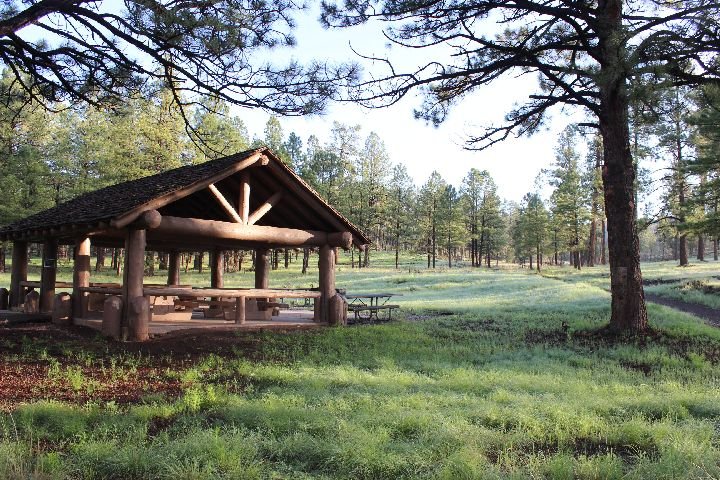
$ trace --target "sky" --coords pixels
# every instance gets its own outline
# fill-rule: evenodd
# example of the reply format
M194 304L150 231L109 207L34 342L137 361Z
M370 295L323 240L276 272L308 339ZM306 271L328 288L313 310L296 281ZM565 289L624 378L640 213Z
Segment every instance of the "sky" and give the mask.
M374 131L383 139L392 162L405 164L416 185L423 185L433 170L437 170L447 182L457 186L470 169L488 170L497 183L500 195L507 200L520 201L524 194L533 190L539 171L552 165L557 136L572 120L568 114L556 112L546 130L528 138L511 138L484 151L467 151L461 146L469 134L481 132L480 127L500 123L513 105L523 101L536 88L537 80L532 76L502 78L491 85L468 96L451 110L449 117L439 128L413 118L413 110L421 104L421 96L411 95L391 107L380 109L368 109L352 104L331 104L323 116L280 118L285 134L295 131L304 141L313 133L323 142L329 138L329 133L334 121L362 127L361 138ZM427 59L425 51L413 51L395 46L389 47L377 24L338 30L324 30L317 21L317 11L311 11L297 17L298 25L295 34L297 45L289 55L302 61L313 59L336 61L359 61L367 74L375 71L373 66L356 56L353 49L365 55L388 57L396 64L408 68ZM242 118L252 136L261 138L269 115L258 110L236 109L234 113ZM280 54L277 60L282 61L284 54Z
M535 190L536 179L541 169L549 167L553 160L557 136L572 120L569 113L555 112L546 129L529 138L511 138L482 152L464 150L463 143L470 134L478 134L483 126L500 124L513 105L524 101L535 90L537 79L533 76L501 78L491 85L468 95L452 109L446 121L437 128L413 117L413 110L421 105L421 98L418 94L410 95L391 107L380 109L367 109L351 103L330 104L324 115L309 117L280 117L285 134L294 132L304 140L314 134L323 142L327 141L334 121L350 125L360 125L362 140L373 130L383 139L392 162L405 164L416 185L421 186L435 169L450 183L457 187L471 168L489 171L496 183L502 198L519 202L526 193ZM446 57L450 50L441 46L432 51L391 46L382 34L382 25L375 23L347 29L325 30L318 21L319 11L316 6L295 16L297 27L294 35L297 41L295 48L286 51L276 50L252 54L258 61L269 57L271 61L281 65L291 58L301 61L322 60L337 62L355 61L361 64L366 74L377 72L377 67L359 58L353 50L366 56L388 58L399 69L412 70L413 66L423 64L433 57ZM262 138L269 114L263 111L233 107L232 113L242 118L252 138ZM22 31L30 37L43 36L37 28L30 26ZM111 0L104 6L121 10L123 4L117 0ZM497 28L493 22L487 20L483 25L490 35Z

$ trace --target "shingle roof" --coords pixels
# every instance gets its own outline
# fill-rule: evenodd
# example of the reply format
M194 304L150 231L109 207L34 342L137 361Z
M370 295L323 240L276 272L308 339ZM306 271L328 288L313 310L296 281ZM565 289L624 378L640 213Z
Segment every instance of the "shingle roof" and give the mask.
M57 206L22 219L0 228L0 238L9 238L12 234L25 233L37 230L44 230L72 225L107 223L140 206L158 198L186 188L198 182L202 182L227 170L237 163L259 153L282 166L293 182L299 184L316 198L326 208L327 212L347 227L362 243L369 243L368 238L346 218L326 202L311 188L281 161L266 147L239 153L200 164L180 167L172 170L102 188L79 196Z

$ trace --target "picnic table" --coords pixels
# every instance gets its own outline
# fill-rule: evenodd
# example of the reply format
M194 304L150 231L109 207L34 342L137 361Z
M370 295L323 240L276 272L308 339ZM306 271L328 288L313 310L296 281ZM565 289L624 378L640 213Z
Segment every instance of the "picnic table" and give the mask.
M391 319L392 310L400 308L399 305L387 303L391 298L397 296L402 296L402 294L388 293L361 293L359 294L346 294L345 297L348 301L348 311L354 312L355 320L370 321L379 321L378 311L388 311L387 321Z

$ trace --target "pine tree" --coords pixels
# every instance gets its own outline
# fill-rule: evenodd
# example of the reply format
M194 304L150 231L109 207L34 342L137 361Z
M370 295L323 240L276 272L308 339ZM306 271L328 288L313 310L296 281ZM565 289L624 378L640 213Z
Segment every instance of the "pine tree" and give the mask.
M583 174L580 169L580 162L579 155L576 149L576 134L573 127L567 127L560 136L556 149L555 162L549 173L551 183L555 188L551 196L552 212L553 223L557 225L561 242L571 254L573 266L577 269L581 269L581 251L585 249L580 239L586 238L586 223L590 216L588 209L589 197L588 192L582 182Z

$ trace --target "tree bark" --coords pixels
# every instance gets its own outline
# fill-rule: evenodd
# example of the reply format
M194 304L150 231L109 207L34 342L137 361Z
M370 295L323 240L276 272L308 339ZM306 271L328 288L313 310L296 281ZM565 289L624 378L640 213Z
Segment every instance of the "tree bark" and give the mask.
M601 226L602 228L601 249L600 256L600 262L603 266L607 264L606 251L607 247L606 246L607 226L605 217L603 217Z
M96 260L95 271L98 272L105 268L105 256L106 252L105 248L101 247L96 247Z
M679 266L687 266L689 263L688 255L687 236L686 234L681 234L678 238L678 246Z
M701 261L705 260L704 256L705 252L705 245L704 236L701 234L699 234L698 237L697 256L697 260Z

